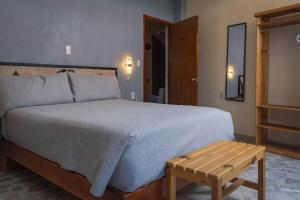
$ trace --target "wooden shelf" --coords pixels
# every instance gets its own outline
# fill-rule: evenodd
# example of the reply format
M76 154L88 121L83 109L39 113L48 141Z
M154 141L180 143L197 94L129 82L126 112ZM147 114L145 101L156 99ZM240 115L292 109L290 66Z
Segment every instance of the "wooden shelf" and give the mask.
M262 31L270 29L282 27L291 26L295 25L300 24L300 16L296 17L288 17L281 19L275 19L267 22L263 22L260 24L258 24L258 26L260 29Z
M288 126L283 125L267 124L261 124L257 125L258 127L263 128L274 130L281 131L283 131L291 133L295 133L300 134L300 128Z
M265 145L268 152L281 155L284 156L291 157L289 158L299 159L300 161L300 150L293 149L285 147L280 146L278 145L269 144Z
M267 105L259 105L256 107L260 108L275 109L283 110L294 111L298 112L300 111L300 107L296 106L291 106L281 105L269 104Z

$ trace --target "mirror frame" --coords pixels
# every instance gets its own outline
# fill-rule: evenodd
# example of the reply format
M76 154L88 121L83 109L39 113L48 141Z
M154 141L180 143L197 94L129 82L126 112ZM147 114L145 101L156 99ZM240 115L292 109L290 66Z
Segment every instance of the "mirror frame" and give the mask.
M247 23L245 22L241 23L239 23L227 26L227 46L226 63L226 68L225 77L226 75L225 82L225 100L230 101L234 101L243 102L245 101L245 97L246 91L245 93L246 87L246 53L247 35ZM244 74L243 72L244 78L244 85L243 98L239 99L230 97L227 96L228 78L228 74L227 76L228 70L228 64L229 44L229 34L230 28L237 26L241 26L239 25L244 25L245 29L244 42L244 55L243 68Z

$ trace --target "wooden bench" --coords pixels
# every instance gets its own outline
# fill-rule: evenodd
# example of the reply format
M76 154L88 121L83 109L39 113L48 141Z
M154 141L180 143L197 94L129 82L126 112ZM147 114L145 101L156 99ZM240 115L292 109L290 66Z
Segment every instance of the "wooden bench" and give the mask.
M212 187L212 200L221 200L228 196L242 185L253 189L258 190L258 200L265 200L265 147L249 144L231 141L221 141L214 144L212 144L204 148L199 149L193 152L170 161L167 164L167 200L176 200L176 177L192 182ZM258 160L258 183L256 183L246 180L237 177L255 163Z

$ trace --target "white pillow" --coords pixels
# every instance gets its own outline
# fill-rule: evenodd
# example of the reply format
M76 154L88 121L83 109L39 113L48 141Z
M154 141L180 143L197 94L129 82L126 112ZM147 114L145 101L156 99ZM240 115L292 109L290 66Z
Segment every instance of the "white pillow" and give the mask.
M61 73L59 74L54 74L46 76L22 76L4 75L0 75L0 118L7 111L15 108L29 106L64 103L73 102L73 97L68 80L67 73Z
M74 73L69 73L71 89L72 89L76 102L91 101L95 100L110 99L117 99L121 97L120 92L118 81L115 75L82 75Z

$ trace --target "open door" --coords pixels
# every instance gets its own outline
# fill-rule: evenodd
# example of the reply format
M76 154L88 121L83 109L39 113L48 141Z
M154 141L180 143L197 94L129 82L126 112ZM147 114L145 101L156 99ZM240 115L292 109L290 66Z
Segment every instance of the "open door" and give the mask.
M198 32L199 20L197 16L169 25L169 56L168 79L168 104L194 105L198 105L198 84L199 80L198 75Z

